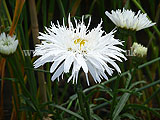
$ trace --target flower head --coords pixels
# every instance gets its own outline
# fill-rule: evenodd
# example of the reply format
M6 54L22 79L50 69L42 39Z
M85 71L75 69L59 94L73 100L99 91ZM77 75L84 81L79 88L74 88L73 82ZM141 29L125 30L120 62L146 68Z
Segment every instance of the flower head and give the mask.
M123 11L122 11L119 9L115 11L113 11L112 9L111 14L107 11L105 13L112 21L115 25L121 28L129 29L132 30L139 31L139 30L147 28L152 26L156 24L157 23L153 23L147 18L147 14L145 13L146 14L141 13L140 9L137 14L131 10L127 10L123 8Z
M114 39L113 31L108 34L105 33L102 29L101 24L102 26L102 21L98 25L97 27L91 30L87 30L90 25L91 19L90 17L89 22L87 26L84 24L83 18L82 16L82 21L78 21L74 18L75 24L75 28L73 25L71 21L69 15L68 20L68 26L67 28L64 24L60 26L59 21L57 25L56 25L52 23L51 24L50 28L45 27L46 31L45 33L40 33L40 35L38 38L42 40L42 43L36 46L34 54L34 56L38 56L40 55L41 57L37 59L34 63L34 67L36 68L48 62L53 62L53 63L50 68L50 72L54 73L51 79L54 80L65 73L68 73L72 68L71 72L72 71L71 75L68 80L68 82L73 79L73 83L77 83L78 75L81 68L84 71L88 85L89 85L88 75L89 71L93 78L96 83L98 82L100 83L102 78L108 79L107 74L111 76L115 68L118 72L121 72L120 69L116 63L115 60L122 62L121 58L126 59L126 58L122 53L125 51L118 47L118 45L123 45L122 42L117 39Z
M14 53L16 51L18 44L18 40L15 40L16 36L10 37L12 36L7 35L7 37L5 33L1 33L0 36L0 53L4 55L8 55Z
M147 55L147 48L145 47L142 46L144 45L139 44L135 42L134 42L131 48L131 52L132 51L134 56L142 57Z

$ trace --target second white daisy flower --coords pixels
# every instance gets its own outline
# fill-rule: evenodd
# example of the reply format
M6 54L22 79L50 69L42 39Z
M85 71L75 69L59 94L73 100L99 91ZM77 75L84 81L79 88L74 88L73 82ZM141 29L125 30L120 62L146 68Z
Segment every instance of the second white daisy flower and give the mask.
M113 11L112 9L111 14L107 11L105 13L112 21L115 25L121 28L124 28L137 31L150 27L156 24L157 23L153 23L147 18L147 14L145 13L146 14L141 13L140 9L137 14L131 10L127 10L123 8L122 12L120 9L119 9L115 11Z
M12 54L16 51L18 44L18 40L15 40L16 38L15 34L13 37L12 37L8 35L7 36L4 32L0 34L0 53L4 55L8 55Z
M115 68L120 74L121 71L117 64L116 64L115 60L122 62L121 58L125 59L126 61L126 57L122 54L125 51L118 47L119 45L123 45L122 42L117 39L114 38L113 31L108 34L105 33L102 29L101 24L102 26L102 20L98 26L90 31L88 28L90 26L91 18L87 26L84 23L83 16L81 23L80 21L78 22L75 18L75 28L73 25L71 21L69 15L68 20L68 26L67 28L64 24L62 25L58 24L56 25L52 23L51 24L50 28L45 27L46 31L45 33L40 33L40 35L38 38L42 40L42 44L36 45L34 56L41 56L41 57L37 59L34 63L35 68L37 68L42 65L43 65L48 62L53 62L50 68L50 73L54 73L51 79L54 80L65 73L68 73L72 68L71 72L72 71L71 75L68 80L68 82L73 79L73 83L77 83L79 72L82 67L83 72L84 71L88 85L89 85L88 74L89 73L91 74L93 78L96 83L100 83L102 78L108 79L107 75L112 75Z

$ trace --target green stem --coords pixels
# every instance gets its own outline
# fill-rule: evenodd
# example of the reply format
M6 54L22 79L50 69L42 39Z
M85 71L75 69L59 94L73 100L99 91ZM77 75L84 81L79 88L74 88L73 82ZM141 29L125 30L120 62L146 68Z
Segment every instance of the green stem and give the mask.
M66 84L64 87L64 91L61 96L60 101L60 103L62 103L65 95L66 95L67 90L69 86L69 84Z
M53 90L54 94L53 92L54 96L54 100L55 104L59 105L57 104L59 104L58 93L58 80L55 80L54 83L54 89ZM57 118L60 118L60 111L58 110L57 109L56 114Z
M77 85L77 91L76 89L78 98L81 111L84 118L84 120L89 120L84 106L84 101L86 100L83 100L83 96L84 98L82 88L80 81L80 80L79 78Z
M52 88L51 77L50 73L48 73L46 74L47 78L47 90L49 101L52 101ZM50 66L48 62L46 65L47 72L48 71L49 71Z
M10 26L12 25L12 21L7 7L5 0L3 0L3 5L6 12L6 16L7 15Z
M63 4L61 0L57 0L59 7L64 18L65 24L67 20L66 17L65 12Z
M89 14L91 14L95 5L96 1L97 0L93 0L93 1L91 5L89 10Z
M113 119L111 118L115 116L112 116L114 110L115 104L116 106L117 93L117 88L118 90L120 76L118 76L117 80L115 82L114 90L112 103L111 105L111 109L110 118Z
M86 110L89 120L91 119L90 113L90 109L89 104L87 99L85 102Z
M147 99L146 100L143 104L144 104L144 105L149 103L151 99L155 97L160 91L160 88L159 88Z
M57 105L58 103L58 83L57 79L54 83L54 100Z

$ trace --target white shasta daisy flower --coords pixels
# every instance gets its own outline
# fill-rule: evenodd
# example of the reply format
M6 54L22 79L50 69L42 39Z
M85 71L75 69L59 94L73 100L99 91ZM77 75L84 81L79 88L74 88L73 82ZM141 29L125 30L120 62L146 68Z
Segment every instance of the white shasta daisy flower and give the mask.
M56 25L52 23L51 24L50 28L45 27L46 31L45 33L40 33L39 39L43 40L41 44L37 45L35 49L34 56L42 56L34 62L34 67L37 68L42 65L43 65L48 62L53 62L53 63L50 68L50 73L54 73L51 79L53 81L61 75L63 76L64 73L69 73L70 69L72 69L72 71L71 75L68 80L68 82L73 79L73 83L77 83L78 75L81 68L84 72L87 80L88 86L89 84L88 75L89 71L93 78L96 83L100 83L102 78L108 79L106 73L111 76L113 74L113 70L115 69L120 73L121 71L115 61L117 60L121 62L122 62L121 58L125 59L126 61L126 57L121 53L125 51L118 47L118 45L123 45L122 42L117 39L114 39L113 31L108 34L105 33L102 29L101 24L102 26L102 20L98 26L90 31L91 30L88 30L89 25L90 27L91 17L88 24L86 27L83 20L78 22L75 18L75 28L73 25L70 19L70 15L69 14L68 21L68 27L65 26L64 21L62 26L57 22L58 24Z
M4 55L8 55L14 53L16 51L18 44L18 40L15 40L16 36L15 35L12 37L8 35L6 37L6 35L4 32L0 34L0 53Z
M147 48L142 45L135 42L134 42L131 48L131 52L132 51L134 56L142 57L147 55Z
M153 23L147 18L147 14L145 13L146 14L141 13L140 9L137 14L131 10L127 10L123 8L122 12L120 9L119 9L115 11L113 11L112 9L111 14L107 11L105 13L112 21L115 25L121 28L129 29L133 30L138 31L142 29L144 29L152 26L156 24L157 23Z

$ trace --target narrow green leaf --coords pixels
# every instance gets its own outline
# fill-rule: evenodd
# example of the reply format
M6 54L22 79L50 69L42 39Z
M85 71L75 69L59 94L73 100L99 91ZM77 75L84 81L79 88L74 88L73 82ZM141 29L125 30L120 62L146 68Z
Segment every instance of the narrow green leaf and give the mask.
M95 5L95 4L97 0L93 0L89 10L89 14L91 14Z
M28 67L24 67L24 69L26 69L39 72L50 73L50 71L43 70L41 69L37 69Z
M132 77L131 73L128 73L128 78L126 80L125 88L127 89L129 85L132 78Z
M152 97L153 99L156 95L159 96L156 94L160 93L160 88L159 88L153 93L152 94L148 99L147 97L147 99L144 103L144 104L148 104L151 99L152 101Z
M129 88L130 89L131 89L136 86L140 84L145 84L147 82L145 81L139 81L132 83Z
M112 116L113 120L117 120L116 119L121 111L122 111L126 103L129 98L130 94L128 93L124 93L122 97L121 97L119 102L117 104L113 112Z
M59 7L61 11L61 13L64 18L64 22L67 23L67 20L64 7L62 1L61 0L57 0Z
M157 80L145 86L138 89L137 92L145 89L153 86L160 83L160 80Z
M99 115L94 114L91 115L94 120L104 120L102 119L98 116Z
M97 98L93 100L98 101L104 101L110 104L111 102L104 98Z
M13 82L17 82L19 80L15 78L3 78L3 80L8 80ZM1 78L0 81L2 80Z
M129 120L136 120L136 119L133 115L128 113L125 113L121 115L121 118L129 118Z
M100 91L101 91L108 93L113 99L113 93L112 89L106 86L107 85L100 84L99 87L100 87Z
M50 106L52 106L63 111L72 115L82 120L84 120L83 117L78 114L67 109L61 106L53 104L50 104Z
M131 104L126 106L128 107L128 108L140 110L147 110L151 112L159 118L160 118L160 113L156 111L155 110L155 109L147 107L148 106L137 104Z

